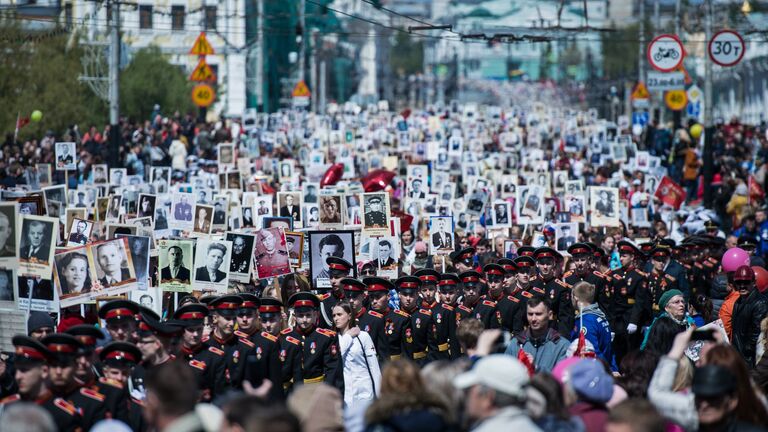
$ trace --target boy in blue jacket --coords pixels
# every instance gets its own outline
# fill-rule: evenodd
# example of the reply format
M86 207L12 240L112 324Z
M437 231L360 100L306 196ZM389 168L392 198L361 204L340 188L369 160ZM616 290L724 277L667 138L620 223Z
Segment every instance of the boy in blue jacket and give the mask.
M577 314L575 326L570 336L573 341L579 339L579 332L583 332L586 340L592 344L596 356L601 359L609 365L612 371L618 370L612 350L610 325L605 314L594 301L595 293L595 286L587 282L579 282L572 289L572 301Z

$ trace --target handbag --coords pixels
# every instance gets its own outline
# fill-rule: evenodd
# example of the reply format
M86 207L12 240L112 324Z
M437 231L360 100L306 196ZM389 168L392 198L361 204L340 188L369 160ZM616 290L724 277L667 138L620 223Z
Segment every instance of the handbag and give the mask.
M354 338L359 342L361 346L366 367L367 370L372 383L373 395L374 399L378 398L377 397L376 386L375 381L371 372L369 363L367 359L367 353L365 352L365 348L358 336Z

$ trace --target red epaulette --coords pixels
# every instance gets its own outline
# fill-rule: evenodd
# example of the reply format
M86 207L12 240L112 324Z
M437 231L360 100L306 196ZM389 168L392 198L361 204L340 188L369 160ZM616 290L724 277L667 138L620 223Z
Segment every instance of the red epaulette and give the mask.
M443 306L446 310L453 311L454 309L454 307L449 305L443 304Z
M331 294L330 293L327 293L323 294L318 294L317 296L318 298L321 302L329 298Z
M123 389L123 384L119 381L112 379L111 379L103 377L99 378L100 383L114 387L119 389Z
M634 270L640 275L647 278L648 277L648 273L646 273L637 269Z
M709 262L710 261L705 261L702 265L710 269L713 268L714 268L714 264Z
M617 280L622 280L623 277L621 275L617 274L613 274L612 277Z
M224 356L225 354L226 353L222 350L218 348L212 346L208 348L208 352L209 351L220 356Z
M509 295L511 296L506 297L510 300L516 303L519 303L520 301L517 297L513 296Z
M472 311L471 309L464 305L459 305L459 307L462 311L463 310L467 312L471 312Z
M428 309L420 309L419 312L425 315L431 316L432 312Z
M249 335L239 330L238 330L234 332L235 336L239 337L240 338L246 338L250 337Z
M205 362L193 359L188 362L188 364L192 367L203 371L205 370L207 366Z
M54 405L67 413L72 416L74 416L77 412L77 408L72 404L61 398L56 398L54 401Z
M571 276L574 272L571 270L569 270L569 271L564 274L563 273L563 278L566 278Z
M141 407L144 407L145 405L143 401L139 399L133 398L132 396L131 401L132 402Z
M532 287L532 289L540 294L546 294L545 290L541 288L537 287Z
M525 297L530 299L530 298L534 297L534 294L533 294L528 291L522 291L521 295L522 294Z
M702 269L703 267L701 263L696 262L692 265L695 265L693 266L699 269Z
M255 344L249 340L245 338L239 338L239 341L245 345L252 348L253 347L255 347Z
M281 334L288 334L292 332L293 330L293 329L289 327L290 328L286 328L281 331Z
M384 318L384 315L378 312L371 310L369 310L368 313L370 315L377 318Z
M666 275L664 276L672 282L675 282L676 280L676 278L668 274L664 274Z
M691 265L687 264L682 264L682 265L686 270L690 270L692 268Z
M395 313L407 318L410 318L410 314L409 314L406 312L399 309L397 309L393 311L395 312Z
M495 307L496 305L496 303L492 301L486 300L485 300L481 303L484 305L491 307Z
M201 341L204 343L210 340L210 337L208 336L204 336Z
M592 272L594 273L593 274L604 279L606 279L610 277L606 274L604 274L596 270Z
M82 395L98 401L103 402L106 398L106 396L94 390L83 387L79 390Z
M18 394L13 394L15 395L11 395L0 400L0 404L4 404L11 403L17 401L21 399L21 396Z
M720 262L718 260L712 257L708 257L707 260L709 262L714 265L716 265Z
M299 345L302 343L297 339L291 336L288 336L284 339L288 342L298 346Z
M560 285L564 287L565 288L571 288L571 285L559 279L555 279L555 282Z
M328 337L334 337L336 336L336 332L333 331L328 329L322 328L317 328L316 331L321 334Z
M278 338L275 336L267 332L262 332L261 335L262 336L267 339L274 342L277 342Z

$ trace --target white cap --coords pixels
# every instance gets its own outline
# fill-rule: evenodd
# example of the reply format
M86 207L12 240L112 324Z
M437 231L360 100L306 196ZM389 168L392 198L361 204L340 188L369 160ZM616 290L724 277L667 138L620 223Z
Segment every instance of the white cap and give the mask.
M526 397L526 388L529 383L529 377L527 369L515 358L509 355L503 354L493 354L479 360L472 369L457 376L453 382L454 386L460 389L465 389L477 385L483 385L505 394L513 396Z

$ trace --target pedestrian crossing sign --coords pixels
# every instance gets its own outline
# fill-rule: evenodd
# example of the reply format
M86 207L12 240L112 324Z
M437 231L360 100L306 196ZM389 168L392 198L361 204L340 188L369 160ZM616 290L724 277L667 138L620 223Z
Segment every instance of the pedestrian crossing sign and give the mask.
M201 32L199 36L196 39L190 51L190 55L196 55L200 56L211 55L215 53L215 51L210 43L207 39L205 32Z
M631 99L635 100L640 99L648 99L650 96L648 90L644 82L638 82L638 83L633 90L631 97Z
M216 77L211 67L207 63L204 58L201 58L196 67L190 76L189 80L195 82L216 82Z

